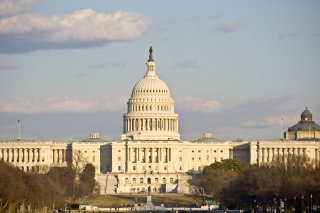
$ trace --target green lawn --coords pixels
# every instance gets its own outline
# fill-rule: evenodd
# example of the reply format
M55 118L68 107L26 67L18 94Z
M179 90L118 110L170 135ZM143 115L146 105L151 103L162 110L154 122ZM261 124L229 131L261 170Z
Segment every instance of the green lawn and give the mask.
M124 195L117 195L95 196L91 198L88 198L87 201L91 203L93 205L97 205L101 207L105 207L124 206L132 205L132 207L135 203L143 205L145 204L147 199L147 195L145 194L130 194L132 195L126 194L127 195L122 194ZM190 195L174 194L154 194L156 195L152 195L152 202L154 205L158 205L163 204L166 206L189 206L192 204L196 204L196 202Z

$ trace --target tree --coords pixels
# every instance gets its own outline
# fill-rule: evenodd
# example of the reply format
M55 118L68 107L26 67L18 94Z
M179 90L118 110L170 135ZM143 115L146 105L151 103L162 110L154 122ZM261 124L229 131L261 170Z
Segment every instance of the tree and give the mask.
M190 182L192 189L192 194L197 197L203 197L204 195L212 197L216 201L220 200L221 190L233 180L238 174L246 165L236 160L229 159L225 159L220 162L216 162L204 168L200 176L191 180Z
M302 212L304 203L299 206L296 205L297 203L310 202L308 199L312 193L315 202L318 202L319 198L320 183L319 179L320 175L319 170L319 166L305 157L291 155L289 156L280 157L269 164L264 164L259 167L257 166L248 168L241 171L239 175L221 190L221 202L228 206L233 206L239 203L248 206L253 206L253 200L265 208L269 205L273 205L273 201L281 199L286 201L285 207L286 205L287 210L292 209L295 204L297 210Z
M1 200L0 205L0 212L7 210L10 212L16 212L16 208L23 204L26 206L31 206L34 212L49 206L62 204L65 198L63 192L59 189L61 189L59 181L52 178L48 175L40 174L27 174L20 170L7 163L0 162L0 196Z
M79 187L80 196L87 195L91 195L93 192L95 185L95 168L91 163L87 163L83 171L80 176L80 180Z
M8 209L9 211L13 211L13 210L18 203L24 200L26 193L26 186L24 182L25 174L20 170L6 163L1 161L0 164L0 196L1 200L0 205L0 212L4 210L4 209Z

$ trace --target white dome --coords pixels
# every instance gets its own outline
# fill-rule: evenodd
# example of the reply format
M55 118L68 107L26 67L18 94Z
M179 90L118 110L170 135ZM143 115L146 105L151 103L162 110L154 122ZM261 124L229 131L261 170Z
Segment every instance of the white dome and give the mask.
M165 82L158 78L159 77L155 78L145 77L144 78L137 82L132 91L132 96L130 97L133 97L137 95L151 95L149 94L158 95L156 94L162 95L166 94L170 96L170 92L168 87Z
M150 52L149 59L147 62L147 71L144 77L136 83L132 91L132 94L127 103L128 107L127 113L123 116L124 122L122 140L180 140L180 135L178 132L178 116L174 111L174 102L169 89L165 82L160 79L156 74L155 69L155 63L152 57L152 48L148 51Z

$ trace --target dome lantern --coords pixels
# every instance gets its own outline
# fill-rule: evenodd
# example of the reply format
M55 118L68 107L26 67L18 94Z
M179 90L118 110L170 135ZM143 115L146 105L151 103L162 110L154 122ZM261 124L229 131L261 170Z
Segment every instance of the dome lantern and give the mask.
M305 121L312 121L312 114L307 108L307 106L303 112L302 112L301 116L301 120L302 122Z

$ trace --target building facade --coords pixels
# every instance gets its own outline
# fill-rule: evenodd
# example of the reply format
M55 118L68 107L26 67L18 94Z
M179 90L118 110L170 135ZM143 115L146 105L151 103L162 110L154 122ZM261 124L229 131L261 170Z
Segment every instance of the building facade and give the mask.
M312 114L306 109L301 115L301 121L289 129L285 134L285 140L265 141L221 141L213 137L212 133L205 133L202 138L195 141L184 141L180 139L178 115L175 111L174 102L169 89L165 82L161 80L157 74L151 48L149 48L149 57L146 64L147 70L143 78L135 84L127 104L127 111L123 116L123 134L120 136L121 140L112 142L102 139L98 133L92 133L89 138L82 141L57 142L49 141L30 141L24 140L4 141L0 142L0 160L10 163L26 172L36 172L45 173L53 166L68 166L76 156L85 162L92 163L96 170L96 179L100 187L100 194L129 193L189 193L188 181L193 174L201 172L204 167L216 162L226 159L235 159L246 163L255 164L269 163L281 157L292 155L306 156L315 161L319 161L320 149L320 126L312 120Z

